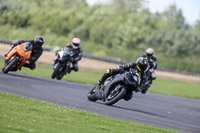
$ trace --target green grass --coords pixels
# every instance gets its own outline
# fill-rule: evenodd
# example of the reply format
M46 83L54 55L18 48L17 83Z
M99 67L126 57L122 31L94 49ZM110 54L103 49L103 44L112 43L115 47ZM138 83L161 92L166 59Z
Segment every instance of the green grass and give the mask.
M199 89L200 83L191 83L175 80L166 80L157 78L153 83L151 87L149 88L149 92L157 93L167 95L177 96L189 98L200 99L200 87ZM94 84L100 79L103 74L102 72L85 71L81 70L77 72L72 71L70 75L65 75L62 80L67 81L82 83L87 84ZM32 70L23 67L21 71L17 71L17 73L19 73L36 76L50 78L53 71L53 68L51 67L45 67L37 66L35 70L32 71ZM0 63L3 64L3 62L4 61L0 60Z
M102 116L81 111L72 110L47 103L23 98L2 93L0 93L0 133L21 133L25 132L42 133L97 133L109 133L113 132L118 133L147 133L172 133L176 131L167 130L153 127L136 124L129 122L117 120L110 118Z
M196 99L200 99L200 83L193 83L185 82L176 80L172 80L156 79L158 80L154 81L149 91L154 93L158 93L161 94L177 96L191 98Z

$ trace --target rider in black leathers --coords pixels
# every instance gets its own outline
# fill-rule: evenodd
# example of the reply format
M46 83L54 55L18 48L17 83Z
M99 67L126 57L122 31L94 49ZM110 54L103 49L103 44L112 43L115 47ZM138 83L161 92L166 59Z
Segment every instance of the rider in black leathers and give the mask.
M69 71L66 73L70 73L71 71L72 70L77 71L79 70L78 65L78 61L81 60L83 51L80 45L80 41L81 42L79 38L73 38L72 43L68 44L63 48L57 51L56 50L56 55L60 50L65 49L70 49L68 50L73 52L73 55L70 59L72 63L73 67L71 67Z
M154 49L150 48L148 48L147 50L146 48L146 53L141 56L142 57L143 57L147 58L148 62L148 67L147 71L145 71L146 76L148 76L149 82L150 80L149 84L145 85L142 89L141 87L141 91L144 95L145 94L152 83L153 82L151 81L156 79L155 71L151 71L154 70L158 69L157 68L157 59L154 55Z
M157 59L154 55L154 50L151 48L149 48L145 51L147 52L140 57L144 57L148 59L149 67L148 69L152 69L156 70L157 68Z
M44 38L42 36L38 36L34 39L36 40L21 40L14 43L13 42L13 46L10 51L6 54L5 53L5 58L9 52L16 46L23 43L29 42L32 46L32 50L30 59L29 60L28 59L29 63L26 63L22 66L30 68L31 70L35 69L36 65L36 63L35 63L39 58L42 54L43 53L43 49L42 46L44 42Z
M118 74L120 73L124 73L125 71L129 71L130 68L134 69L139 74L141 78L141 85L143 81L143 75L145 70L147 69L148 63L147 59L143 57L139 57L136 62L137 63L128 63L124 65L116 67L118 68L116 69L108 69L104 74L98 82L97 80L96 87L96 88L100 88L101 86L107 78ZM125 100L127 100L127 101L131 99L132 97L132 93L129 93L131 94L127 96ZM137 90L136 88L136 91L140 91L142 90Z

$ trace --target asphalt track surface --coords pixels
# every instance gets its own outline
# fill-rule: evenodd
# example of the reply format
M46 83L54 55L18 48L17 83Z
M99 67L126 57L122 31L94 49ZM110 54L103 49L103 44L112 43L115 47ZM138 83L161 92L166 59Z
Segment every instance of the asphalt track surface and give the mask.
M200 133L200 100L189 99L171 96L167 96L149 93L144 95L139 93L135 94L132 100L127 102L122 100L112 106L108 106L104 105L101 101L93 102L88 101L87 94L92 87L91 85L88 85L56 80L19 74L10 72L7 74L0 72L0 92L2 92L37 100L41 101L45 101L57 105L77 110L81 110L106 116L126 121L130 121L136 123L143 124L151 126L174 130L189 133Z

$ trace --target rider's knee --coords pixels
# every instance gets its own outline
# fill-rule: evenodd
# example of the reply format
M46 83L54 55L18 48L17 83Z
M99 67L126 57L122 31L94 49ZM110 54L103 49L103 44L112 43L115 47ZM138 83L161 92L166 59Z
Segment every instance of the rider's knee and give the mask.
M73 69L74 71L78 71L78 66L74 66Z
M107 69L105 73L106 74L110 74L111 70L112 69Z

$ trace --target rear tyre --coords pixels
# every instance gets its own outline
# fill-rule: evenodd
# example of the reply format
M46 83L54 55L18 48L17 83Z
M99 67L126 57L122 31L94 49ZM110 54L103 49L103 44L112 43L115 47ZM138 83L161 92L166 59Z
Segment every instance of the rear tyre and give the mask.
M124 87L121 87L116 90L112 90L108 96L106 97L105 102L106 105L110 105L109 106L114 104L124 97L127 91L126 90Z
M13 68L18 61L18 59L16 58L14 59L6 66L1 70L6 74L13 69Z
M62 64L58 62L59 63L54 64L57 66L54 68L54 70L51 77L53 80L57 75L61 66L62 66Z
M95 89L97 88L95 87L90 91L89 92L87 96L89 101L93 101L94 102L98 100L96 96Z

